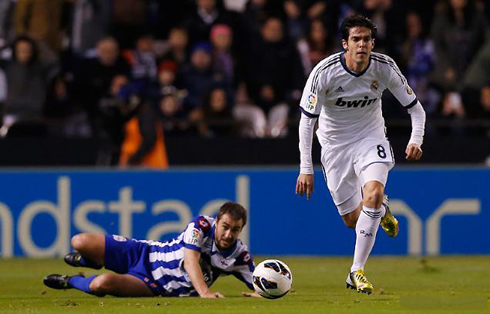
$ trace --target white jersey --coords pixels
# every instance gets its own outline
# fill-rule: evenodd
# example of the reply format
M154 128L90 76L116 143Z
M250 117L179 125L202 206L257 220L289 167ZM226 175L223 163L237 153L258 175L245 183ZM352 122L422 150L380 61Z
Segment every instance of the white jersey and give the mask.
M301 111L309 117L319 117L317 135L321 145L331 147L353 143L368 137L385 139L385 126L381 108L381 99L383 91L387 88L406 109L410 108L417 104L416 96L397 66L391 58L383 54L372 52L367 68L363 72L357 73L350 71L345 63L344 52L339 52L321 61L311 72L303 92L300 104Z

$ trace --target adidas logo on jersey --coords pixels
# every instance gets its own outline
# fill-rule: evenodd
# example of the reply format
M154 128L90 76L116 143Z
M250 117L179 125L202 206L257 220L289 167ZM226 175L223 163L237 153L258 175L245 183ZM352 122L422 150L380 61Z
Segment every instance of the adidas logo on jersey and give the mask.
M335 92L339 93L340 92L344 92L344 90L340 85Z
M339 98L335 104L337 106L343 107L344 106L351 108L349 107L354 107L356 108L360 106L361 107L363 107L368 106L373 103L378 99L376 98L372 99L368 99L368 96L364 96L364 99L348 101L346 99L345 101L341 98Z

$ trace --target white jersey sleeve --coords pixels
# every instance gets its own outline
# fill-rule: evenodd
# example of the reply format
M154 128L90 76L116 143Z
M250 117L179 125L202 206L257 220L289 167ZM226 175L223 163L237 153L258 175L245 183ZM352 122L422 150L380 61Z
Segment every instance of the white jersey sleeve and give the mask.
M402 106L408 109L412 107L417 103L417 99L415 94L393 59L386 55L378 53L373 53L373 58L376 58L378 62L386 63L384 74L387 81L386 85L390 92L395 96Z
M325 87L324 85L327 81L324 77L326 74L325 69L328 68L339 61L340 53L337 53L319 62L311 72L305 85L300 103L300 109L302 113L311 118L315 118L318 117L321 111L322 96L325 91Z

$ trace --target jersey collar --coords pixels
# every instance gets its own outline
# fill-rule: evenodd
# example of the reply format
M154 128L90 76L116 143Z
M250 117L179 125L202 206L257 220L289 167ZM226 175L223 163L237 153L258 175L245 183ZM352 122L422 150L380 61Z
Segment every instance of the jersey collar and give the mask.
M340 61L345 71L352 75L356 77L360 77L361 76L369 69L371 62L371 57L369 58L368 65L363 71L359 72L354 72L350 70L347 66L345 62L345 55L344 57L345 52L342 52L340 56Z

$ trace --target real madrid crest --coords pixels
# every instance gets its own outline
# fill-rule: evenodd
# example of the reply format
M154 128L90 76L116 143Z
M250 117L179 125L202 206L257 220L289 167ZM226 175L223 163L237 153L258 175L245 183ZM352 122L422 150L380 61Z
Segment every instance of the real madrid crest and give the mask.
M379 86L379 84L377 80L374 80L371 85L370 87L373 92L376 92L378 90Z

